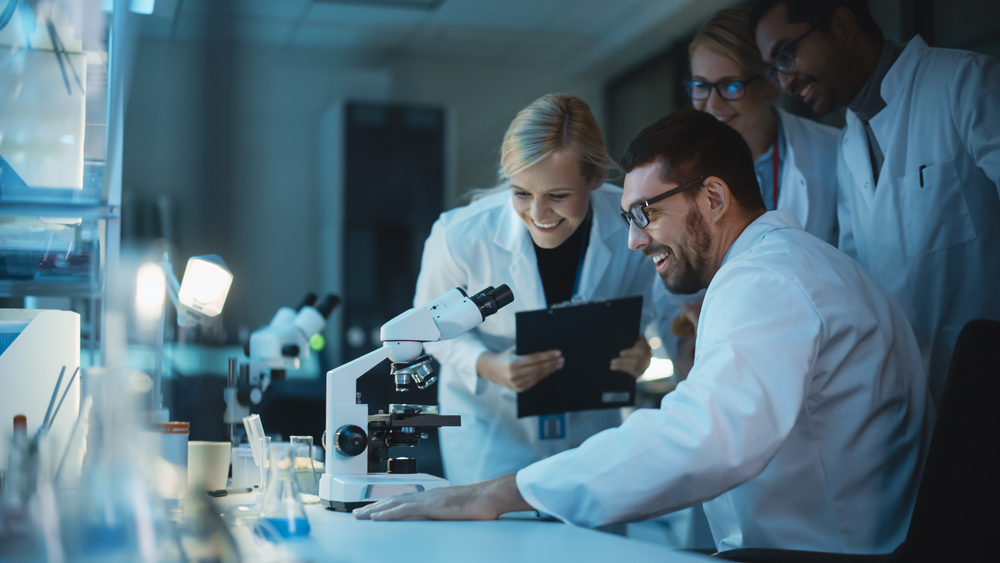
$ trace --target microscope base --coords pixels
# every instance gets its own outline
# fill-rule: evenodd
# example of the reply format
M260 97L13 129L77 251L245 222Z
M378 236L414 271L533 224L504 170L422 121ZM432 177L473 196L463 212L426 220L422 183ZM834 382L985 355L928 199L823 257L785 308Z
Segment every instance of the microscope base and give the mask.
M449 486L448 481L426 474L419 473L411 474L393 474L379 473L364 475L341 475L323 474L320 480L319 495L323 506L330 510L347 511L397 495L428 490L436 488Z

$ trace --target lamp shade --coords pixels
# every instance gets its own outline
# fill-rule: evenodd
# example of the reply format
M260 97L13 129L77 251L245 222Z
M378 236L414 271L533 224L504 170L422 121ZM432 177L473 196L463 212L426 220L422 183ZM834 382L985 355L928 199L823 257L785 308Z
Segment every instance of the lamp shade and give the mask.
M178 299L181 305L188 309L189 313L193 313L207 317L215 317L221 313L233 279L233 275L226 266L223 260L217 255L205 255L190 258L187 263L178 294Z

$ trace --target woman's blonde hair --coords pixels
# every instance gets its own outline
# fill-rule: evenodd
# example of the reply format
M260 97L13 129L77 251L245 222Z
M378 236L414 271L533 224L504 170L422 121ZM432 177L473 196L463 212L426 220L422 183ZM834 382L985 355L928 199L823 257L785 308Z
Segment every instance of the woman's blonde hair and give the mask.
M718 12L700 28L689 46L689 57L693 57L695 50L699 47L704 47L720 55L730 58L751 78L765 75L766 66L763 62L750 27L750 9L725 9Z
M539 98L518 113L505 134L502 146L499 175L501 180L507 180L512 176L536 164L555 152L563 151L575 157L579 163L582 176L588 180L606 178L611 170L617 170L617 166L608 155L601 130L588 105L577 96L549 94Z

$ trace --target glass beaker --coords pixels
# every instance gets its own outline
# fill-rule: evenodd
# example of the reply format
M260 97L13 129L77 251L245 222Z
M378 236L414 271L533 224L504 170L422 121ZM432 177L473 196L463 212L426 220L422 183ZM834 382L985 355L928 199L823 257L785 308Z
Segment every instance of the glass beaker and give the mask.
M260 519L268 524L284 538L309 535L310 528L296 482L289 444L270 444L270 478L265 491L260 513Z
M312 458L313 436L290 436L291 452L295 476L301 495L308 495L303 497L303 502L310 504L319 503L317 478Z

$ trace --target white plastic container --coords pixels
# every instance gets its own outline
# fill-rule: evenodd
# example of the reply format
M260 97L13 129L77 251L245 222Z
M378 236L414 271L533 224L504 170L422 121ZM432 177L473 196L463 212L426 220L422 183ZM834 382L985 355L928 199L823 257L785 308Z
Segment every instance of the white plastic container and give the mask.
M197 487L204 491L225 489L228 478L231 443L225 442L189 441L188 446L188 489Z
M232 470L232 487L235 489L243 489L259 487L260 469L255 462L253 452L249 445L245 445L232 448L231 458Z

